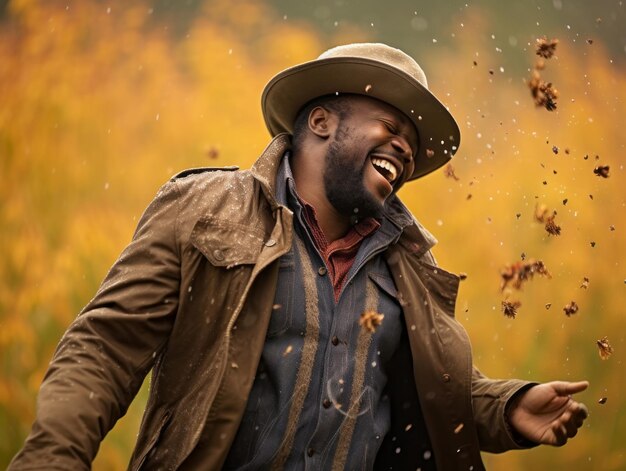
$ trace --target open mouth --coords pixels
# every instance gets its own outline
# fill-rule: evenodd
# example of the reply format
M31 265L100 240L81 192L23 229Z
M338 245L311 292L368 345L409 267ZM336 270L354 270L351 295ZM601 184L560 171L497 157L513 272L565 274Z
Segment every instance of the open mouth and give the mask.
M394 165L389 161L379 158L372 157L371 161L375 169L391 184L395 182L398 176L399 172L395 165Z

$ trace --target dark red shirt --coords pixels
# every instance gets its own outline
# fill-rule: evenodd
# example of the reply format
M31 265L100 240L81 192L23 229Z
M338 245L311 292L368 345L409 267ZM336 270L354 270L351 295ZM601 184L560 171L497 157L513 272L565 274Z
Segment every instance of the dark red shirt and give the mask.
M374 218L367 218L359 222L350 228L348 232L341 238L329 243L317 220L315 208L300 198L298 198L304 209L304 215L314 240L316 246L325 262L333 286L335 302L337 302L347 275L352 266L360 246L363 240L374 232L380 227L380 223Z

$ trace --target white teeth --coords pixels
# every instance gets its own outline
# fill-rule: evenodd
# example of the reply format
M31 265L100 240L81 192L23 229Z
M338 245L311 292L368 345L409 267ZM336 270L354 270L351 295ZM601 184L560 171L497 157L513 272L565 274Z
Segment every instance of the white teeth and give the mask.
M382 159L376 158L371 158L372 164L387 170L390 174L389 182L393 182L396 180L398 171L395 166L388 161Z

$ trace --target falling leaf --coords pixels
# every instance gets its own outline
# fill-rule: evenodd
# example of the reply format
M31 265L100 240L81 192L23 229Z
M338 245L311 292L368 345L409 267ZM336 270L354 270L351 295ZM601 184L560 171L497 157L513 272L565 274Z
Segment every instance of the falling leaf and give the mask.
M576 302L575 301L571 301L568 305L566 305L563 309L566 315L569 317L573 315L578 312L579 308Z
M383 321L384 315L371 310L369 310L362 313L359 322L359 324L369 332L374 333L376 329Z
M504 267L501 271L501 278L502 280L501 287L502 292L510 283L513 288L518 290L522 288L523 283L532 279L535 274L551 278L550 274L542 261L537 261L530 259L527 261L520 261Z
M511 318L515 318L517 313L517 309L521 306L521 302L517 301L510 302L508 301L502 301L502 310L505 316Z
M448 163L444 169L444 176L449 178L453 178L455 181L459 181L459 177L455 174L455 170L452 164Z
M545 37L536 39L536 54L546 59L550 59L555 54L556 47L559 41L558 39L553 39L549 40Z
M607 397L603 397L598 400L599 405L600 404L605 404L607 401Z
M552 150L555 155L559 153L559 148L556 146L554 146L553 145Z
M610 166L606 165L607 166L601 166L595 167L593 171L596 176L599 176L603 178L608 178L609 176L609 172Z
M463 273L459 273L459 278L461 281L466 280L468 276L467 274L462 272Z
M589 278L585 277L584 276L583 281L580 287L581 288L587 289L589 284Z
M546 310L550 309L550 308L552 304L550 303L546 303L545 306Z
M595 241L591 241L590 244L592 248L594 248L596 244L596 243Z
M608 338L609 337L605 336L601 339L596 341L597 346L598 346L600 358L603 360L607 360L613 352L613 349L609 342Z
M556 224L554 220L558 212L554 211L549 216L549 211L545 205L541 205L536 207L535 212L535 220L545 224L545 229L549 234L554 235L560 235L561 231L561 227Z

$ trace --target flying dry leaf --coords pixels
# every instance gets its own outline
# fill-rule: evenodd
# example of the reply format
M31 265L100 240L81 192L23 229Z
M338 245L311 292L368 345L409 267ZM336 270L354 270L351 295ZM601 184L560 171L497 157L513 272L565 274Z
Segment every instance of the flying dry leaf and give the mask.
M359 320L359 324L370 333L374 333L376 329L383 321L384 315L371 310L369 310L362 313Z
M536 54L541 57L548 59L552 58L555 52L557 45L559 41L558 39L553 39L549 40L545 37L536 39Z
M569 317L578 312L579 308L576 302L575 301L571 301L570 303L566 305L563 309L566 315Z
M597 346L598 346L600 358L603 360L607 360L613 352L613 349L609 342L609 341L606 335L601 339L596 341Z
M455 170L452 164L448 163L444 169L444 176L450 178L454 179L455 181L459 181L459 177L455 174Z
M511 318L515 318L517 313L517 309L521 306L521 302L517 301L511 301L513 302L506 301L502 301L502 310L505 316Z
M589 278L585 277L584 276L582 283L580 287L581 288L587 289L589 285Z
M534 276L536 274L550 278L551 276L543 262L539 260L530 259L526 261L520 261L504 267L501 271L501 292L510 285L515 289L520 290L524 282L531 280Z
M603 178L608 178L609 176L609 172L610 166L606 165L607 166L599 166L595 167L593 171L596 176L599 176Z

